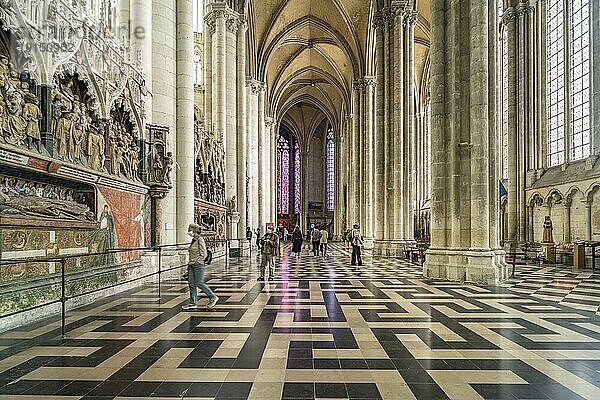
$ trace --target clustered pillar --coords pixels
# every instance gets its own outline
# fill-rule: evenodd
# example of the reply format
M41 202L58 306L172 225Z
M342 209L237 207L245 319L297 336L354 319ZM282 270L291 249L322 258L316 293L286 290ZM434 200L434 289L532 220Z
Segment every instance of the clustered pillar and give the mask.
M417 13L407 4L383 8L374 18L375 38L376 66L375 125L374 139L375 147L375 174L372 182L376 207L374 211L375 230L374 254L395 256L399 256L406 245L414 242L415 185L414 175L416 155L414 91L414 29Z
M231 8L224 2L214 2L207 5L205 18L207 34L205 44L206 50L206 111L207 125L225 144L225 164L226 200L228 208L227 229L227 238L231 240L231 246L247 249L248 244L244 239L246 227L254 229L260 227L263 233L266 222L273 222L274 195L272 185L271 171L274 166L272 159L274 151L272 140L274 129L267 127L267 118L265 112L265 84L247 76L246 44L247 24L244 14Z
M496 5L487 0L471 4L470 10L457 3L448 4L443 0L431 0L432 22L431 77L432 137L432 175L431 244L424 267L424 277L491 284L507 279L508 271L498 239L498 166L496 162L498 143L495 121L495 95L496 91L495 56L497 35L494 24Z
M535 173L543 168L542 146L540 132L540 119L534 116L538 115L541 104L536 98L538 90L538 81L534 73L536 58L536 49L531 43L535 34L535 25L536 9L530 6L528 1L519 1L515 7L509 7L505 9L501 20L506 32L503 38L506 42L508 58L508 89L506 94L508 109L507 124L508 136L508 178L505 183L508 192L507 215L507 240L511 242L526 242L527 212L525 206L525 189L528 183L528 172L534 174L529 178L535 178Z

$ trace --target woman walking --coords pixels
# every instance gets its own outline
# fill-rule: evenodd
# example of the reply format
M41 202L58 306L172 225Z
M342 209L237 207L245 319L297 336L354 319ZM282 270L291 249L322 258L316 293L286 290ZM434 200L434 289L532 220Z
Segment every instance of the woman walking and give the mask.
M205 260L208 253L204 239L200 236L201 232L201 227L193 223L188 226L188 235L192 237L192 241L188 249L189 254L188 271L188 283L190 291L190 296L189 303L181 308L184 310L190 310L197 309L197 288L199 288L208 296L209 300L207 307L212 309L219 299L213 292L204 282L205 264Z
M303 240L303 236L300 229L298 225L296 225L292 235L292 251L296 257L299 257L301 251Z

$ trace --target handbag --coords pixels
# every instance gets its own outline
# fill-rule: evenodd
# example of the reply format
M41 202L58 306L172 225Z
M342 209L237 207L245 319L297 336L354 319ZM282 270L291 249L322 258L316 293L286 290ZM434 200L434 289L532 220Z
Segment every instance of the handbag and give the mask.
M204 261L205 266L206 265L210 265L212 261L213 257L213 255L212 251L207 249L207 255Z

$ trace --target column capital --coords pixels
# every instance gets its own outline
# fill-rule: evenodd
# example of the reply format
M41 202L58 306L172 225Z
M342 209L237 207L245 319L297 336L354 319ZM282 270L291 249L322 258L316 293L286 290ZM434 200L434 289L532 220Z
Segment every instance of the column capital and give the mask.
M232 33L237 33L239 22L237 17L231 14L229 14L226 19L226 30Z
M372 27L376 29L384 27L385 17L382 13L376 13L374 16L373 20Z
M357 90L361 89L370 88L374 88L376 85L376 80L374 76L366 76L362 78L354 80L353 83L353 89Z
M271 117L265 117L265 124L269 129L273 124L274 126L275 120L276 122L275 118Z
M216 18L214 14L215 13L212 13L205 16L204 21L207 27L207 32L208 30L209 34L214 34L216 30Z
M253 95L258 95L266 89L264 82L262 82L258 80L253 78L247 77L246 82L246 86L250 88L252 96Z
M408 9L406 9L403 13L404 20L403 22L405 27L409 27L414 28L418 19L419 12Z

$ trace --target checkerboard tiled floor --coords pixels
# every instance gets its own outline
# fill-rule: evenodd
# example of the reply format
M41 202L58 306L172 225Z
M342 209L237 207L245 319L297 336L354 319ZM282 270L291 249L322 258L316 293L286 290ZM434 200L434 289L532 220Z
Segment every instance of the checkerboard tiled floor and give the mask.
M227 269L218 263L209 267L208 283L222 299L213 310L182 311L189 294L185 281L164 283L160 302L155 286L146 286L69 312L67 341L60 340L60 322L55 319L0 334L0 398L13 399L130 399L134 398L301 399L326 398L359 399L600 399L600 291L600 277L587 270L576 272L557 267L524 266L514 277L496 288L423 281L420 266L393 259L365 257L364 267L350 267L348 252L339 245L331 245L329 257L312 257L306 249L299 259L289 256L287 248L279 262L274 282L257 282L257 260L253 257L232 262Z

